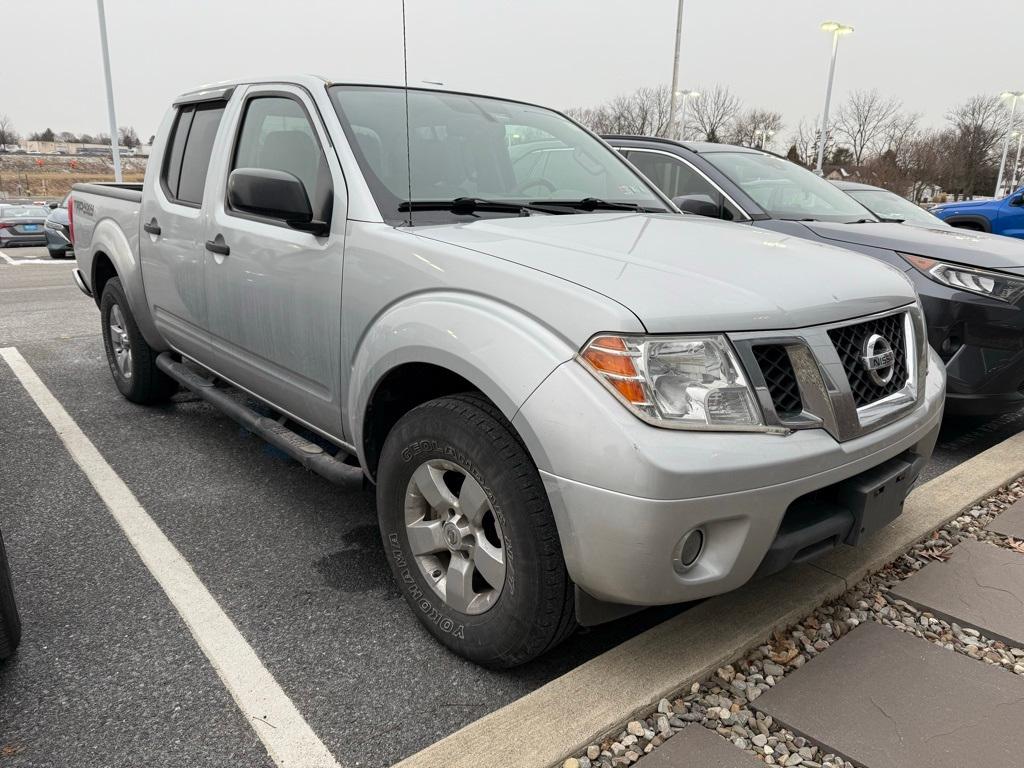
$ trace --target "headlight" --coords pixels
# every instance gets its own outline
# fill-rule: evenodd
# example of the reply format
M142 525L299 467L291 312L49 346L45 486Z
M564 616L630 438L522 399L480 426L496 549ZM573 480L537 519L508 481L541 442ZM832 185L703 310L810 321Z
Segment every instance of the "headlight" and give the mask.
M982 295L1010 303L1015 303L1024 296L1024 279L1003 273L943 262L920 256L901 253L902 258L928 277L949 287Z
M642 419L659 426L696 429L749 430L763 427L763 421L752 391L734 352L725 337L720 335L663 337L601 335L592 339L580 353L581 362L631 410Z

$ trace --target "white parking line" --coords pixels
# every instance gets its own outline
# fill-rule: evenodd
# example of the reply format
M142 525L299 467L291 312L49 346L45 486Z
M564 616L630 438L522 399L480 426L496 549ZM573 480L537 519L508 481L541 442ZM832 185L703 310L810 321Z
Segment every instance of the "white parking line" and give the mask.
M60 259L59 260L49 259L15 259L8 255L4 251L0 250L0 257L8 264L15 266L19 266L27 264L48 264L65 265L70 262Z
M146 566L167 595L278 767L340 768L339 764L304 719L268 670L183 557L143 508L134 495L41 380L15 347L5 347L0 353L53 428L111 513Z

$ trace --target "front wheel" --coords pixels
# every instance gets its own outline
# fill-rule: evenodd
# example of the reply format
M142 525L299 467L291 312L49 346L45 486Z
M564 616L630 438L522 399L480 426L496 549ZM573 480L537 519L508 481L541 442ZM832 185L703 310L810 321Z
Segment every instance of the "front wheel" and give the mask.
M100 306L104 343L108 364L117 387L127 400L142 404L152 404L167 400L177 389L177 383L157 368L156 363L157 352L150 347L142 335L132 314L119 278L111 278L105 285L102 293Z
M575 629L573 592L548 499L536 467L511 425L490 402L474 393L439 398L413 409L399 420L385 442L379 465L377 495L379 523L387 555L398 585L419 620L435 637L458 654L488 667L507 668L532 660L565 639Z

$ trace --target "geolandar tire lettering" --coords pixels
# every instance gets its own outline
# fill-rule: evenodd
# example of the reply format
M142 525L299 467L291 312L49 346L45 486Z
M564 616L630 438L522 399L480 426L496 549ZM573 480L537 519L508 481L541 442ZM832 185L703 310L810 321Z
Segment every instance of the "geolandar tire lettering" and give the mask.
M575 627L573 593L550 507L536 467L510 424L490 402L475 393L439 398L415 408L398 421L385 442L378 469L377 503L380 526L388 559L400 591L424 627L449 648L475 662L497 668L516 666L537 657L568 636Z

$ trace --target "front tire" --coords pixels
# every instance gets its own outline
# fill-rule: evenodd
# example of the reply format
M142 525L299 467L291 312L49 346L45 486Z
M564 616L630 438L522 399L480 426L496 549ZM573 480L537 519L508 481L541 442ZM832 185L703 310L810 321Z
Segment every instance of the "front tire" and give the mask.
M8 563L2 535L0 535L0 661L12 655L20 642L21 636L21 620L15 602Z
M132 314L119 278L112 278L104 285L100 305L104 344L108 363L117 388L127 400L141 404L153 404L165 401L177 390L177 383L157 368L156 363L157 352L150 347L142 335Z
M560 643L575 629L573 586L566 569L549 501L535 465L511 425L491 403L477 394L464 394L435 399L412 410L400 419L386 439L378 468L377 502L380 527L388 559L397 583L416 616L434 637L459 655L491 668L508 668L528 662Z

